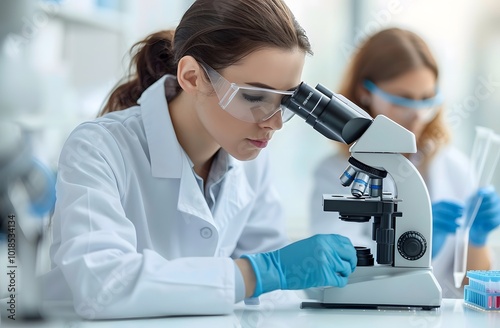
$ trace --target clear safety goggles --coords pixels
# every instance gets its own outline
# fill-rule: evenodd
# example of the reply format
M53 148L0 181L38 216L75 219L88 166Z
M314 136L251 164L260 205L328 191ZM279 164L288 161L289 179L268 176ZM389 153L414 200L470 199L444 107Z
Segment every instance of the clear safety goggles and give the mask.
M386 92L378 87L370 80L363 80L363 86L371 93L377 96L389 104L411 110L408 114L412 115L416 113L423 120L427 122L433 120L439 110L439 106L443 103L443 98L440 92L436 90L435 96L426 99L418 100L408 98L399 96Z
M216 93L219 100L220 107L234 117L240 120L252 123L259 123L267 120L281 110L282 122L286 122L294 116L293 112L281 106L281 101L284 96L288 95L292 95L295 91L286 91L239 85L228 81L214 69L204 63L200 62L200 66L205 70Z

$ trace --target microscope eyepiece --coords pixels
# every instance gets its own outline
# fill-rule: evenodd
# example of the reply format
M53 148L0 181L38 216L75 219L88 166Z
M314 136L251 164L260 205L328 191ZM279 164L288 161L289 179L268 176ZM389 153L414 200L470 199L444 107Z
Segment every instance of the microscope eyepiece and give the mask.
M308 85L304 82L300 82L302 83L298 86L293 95L289 96L282 97L282 105L292 111L297 115L308 121L308 120L317 119L319 111L323 111L329 99L325 97L325 95L314 89Z
M350 144L358 139L372 123L372 118L364 111L346 98L332 92L320 84L313 88L304 82L302 82L295 91L293 95L283 97L281 103L282 105L304 119L311 126L326 137L333 140L348 144Z

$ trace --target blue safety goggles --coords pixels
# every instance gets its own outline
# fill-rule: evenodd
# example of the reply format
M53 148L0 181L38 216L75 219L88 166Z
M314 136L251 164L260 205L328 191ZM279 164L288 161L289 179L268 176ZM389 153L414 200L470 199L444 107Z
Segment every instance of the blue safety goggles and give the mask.
M420 100L411 99L404 97L394 95L384 91L375 85L372 81L365 79L363 82L363 86L370 92L378 96L384 100L394 105L408 108L416 110L423 109L428 109L437 107L443 103L443 98L439 90L436 90L436 93L434 97Z

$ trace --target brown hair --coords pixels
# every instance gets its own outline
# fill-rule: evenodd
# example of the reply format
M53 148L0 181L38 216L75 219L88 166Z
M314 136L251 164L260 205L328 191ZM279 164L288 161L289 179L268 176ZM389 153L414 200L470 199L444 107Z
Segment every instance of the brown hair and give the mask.
M413 32L397 28L390 28L381 31L368 38L357 50L352 58L338 92L348 98L373 116L371 109L361 101L360 89L365 78L375 83L390 79L416 68L426 67L432 71L437 79L439 75L437 64L429 48L423 39ZM440 148L450 142L450 132L444 120L443 110L441 107L435 118L427 125L417 141L418 156L416 165L425 171L430 161ZM348 153L348 147L342 147L343 152Z
M196 0L185 13L175 31L161 31L150 35L143 40L135 44L131 49L132 59L128 74L111 93L100 115L119 110L135 105L142 92L165 74L177 75L177 64L182 57L188 55L216 69L222 69L235 63L252 52L261 48L270 46L286 49L293 49L297 47L312 55L311 47L305 32L298 23L289 9L282 0Z

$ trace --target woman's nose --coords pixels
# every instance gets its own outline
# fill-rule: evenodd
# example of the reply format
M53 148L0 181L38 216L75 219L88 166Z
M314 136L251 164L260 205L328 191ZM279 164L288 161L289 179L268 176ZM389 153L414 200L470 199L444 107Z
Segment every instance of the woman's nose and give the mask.
M279 130L281 129L283 125L282 116L282 111L281 109L276 112L276 113L266 120L262 122L258 123L261 127L269 128L273 130Z

